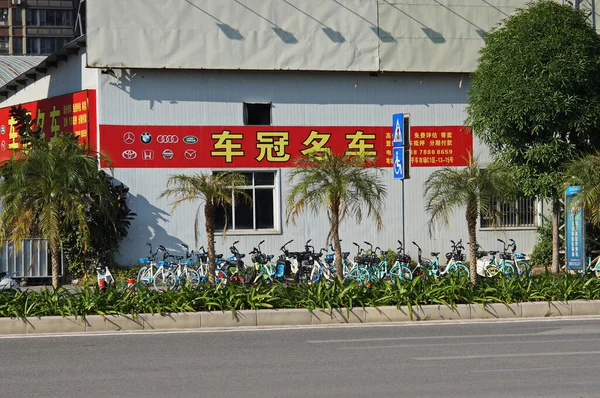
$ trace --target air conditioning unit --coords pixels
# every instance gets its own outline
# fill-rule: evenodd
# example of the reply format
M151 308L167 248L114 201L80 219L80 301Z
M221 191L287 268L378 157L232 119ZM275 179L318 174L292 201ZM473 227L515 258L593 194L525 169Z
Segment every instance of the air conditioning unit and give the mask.
M12 4L15 5L20 5L22 4L22 0L12 0Z

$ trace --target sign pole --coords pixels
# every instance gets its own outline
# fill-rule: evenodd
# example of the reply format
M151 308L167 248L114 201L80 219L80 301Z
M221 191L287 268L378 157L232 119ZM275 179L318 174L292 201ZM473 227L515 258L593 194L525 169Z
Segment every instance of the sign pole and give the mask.
M405 232L405 188L404 179L401 180L402 188L402 243L403 241L402 247L402 251L403 257L405 254L406 247Z

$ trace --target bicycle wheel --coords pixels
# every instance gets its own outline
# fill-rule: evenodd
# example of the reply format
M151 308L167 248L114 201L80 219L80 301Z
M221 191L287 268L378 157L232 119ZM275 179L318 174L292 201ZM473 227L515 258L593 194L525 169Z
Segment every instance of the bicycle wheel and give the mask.
M450 266L451 268L446 272L449 274L453 276L462 277L469 277L470 275L469 269L463 264L461 263L455 263Z
M526 262L521 260L516 262L516 266L517 270L519 276L525 276L529 277L532 275L531 266Z
M161 272L157 272L154 277L154 287L158 290L164 291L172 289L175 285L176 281L175 276L169 271L164 270Z
M412 280L413 276L413 275L409 268L404 265L400 264L395 264L390 271L390 280L392 283L396 283L398 281L403 281Z
M514 265L512 264L505 264L502 266L503 276L509 278L513 278L516 274Z
M486 277L493 277L497 275L500 271L500 270L496 265L492 264L488 264L484 269L484 273Z
M197 288L200 282L200 277L198 273L196 271L192 270L186 270L188 271L184 271L180 277L180 284L183 286L187 285L188 286L192 288Z
M140 269L137 276L136 281L136 282L145 286L149 286L152 282L151 269L149 266L145 266Z
M355 266L349 271L346 279L349 280L354 280L361 284L367 281L369 276L367 271L359 266Z

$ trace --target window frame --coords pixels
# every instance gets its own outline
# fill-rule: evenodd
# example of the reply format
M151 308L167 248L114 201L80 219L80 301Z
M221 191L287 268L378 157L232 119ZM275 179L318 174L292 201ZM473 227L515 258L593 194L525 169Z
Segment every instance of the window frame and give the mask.
M256 189L271 189L273 192L273 228L255 229L235 229L235 196L232 189L232 219L228 220L228 226L226 232L227 235L239 236L244 235L278 235L282 233L281 211L282 207L281 198L281 169L266 168L252 169L215 169L211 170L212 174L222 172L253 173L269 172L274 173L273 185L255 185L254 180L254 174L252 185L244 185L237 188L243 190L252 189L253 217L253 226L256 227ZM223 235L223 229L218 229L215 225L215 235Z
M504 202L496 200L495 206L500 209L502 205L510 204L515 206L515 217L518 218L519 216L518 206L520 201L531 200L532 210L531 218L534 222L531 224L525 224L519 223L515 225L503 225L501 222L496 225L484 225L484 215L480 214L478 219L479 229L484 231L489 230L534 230L538 228L541 210L541 203L539 199L535 197L526 197L508 202ZM506 218L506 213L501 216Z

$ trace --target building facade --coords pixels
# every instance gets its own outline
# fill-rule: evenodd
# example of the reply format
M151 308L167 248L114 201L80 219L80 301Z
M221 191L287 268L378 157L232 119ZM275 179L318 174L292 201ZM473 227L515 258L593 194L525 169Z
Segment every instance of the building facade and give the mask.
M476 64L476 54L483 41L480 30L490 28L525 2L508 0L493 8L464 2L395 2L372 0L337 2L254 0L224 2L168 0L150 6L142 0L107 0L100 6L91 1L87 9L87 34L75 40L37 66L0 88L5 99L0 104L0 149L6 157L18 143L7 112L10 105L21 104L30 109L46 132L73 131L112 158L115 178L130 188L130 207L138 214L120 251L119 262L130 265L146 254L146 242L165 245L176 253L182 243L195 246L194 221L199 203L185 204L172 211L168 198L158 198L172 175L236 170L249 176L245 189L251 200L237 202L229 211L229 230L226 236L218 233L217 248L224 253L234 240L245 253L264 238L266 251L277 254L282 244L292 239L291 250L299 250L309 238L316 248L325 247L329 224L327 214L305 214L295 224L287 221L285 200L293 182L288 179L294 158L320 148L376 155L388 192L381 232L367 217L361 224L347 219L341 228L344 250L354 250L352 242L395 249L404 235L408 253L416 254L412 240L428 251L448 252L450 240L467 240L466 224L462 210L429 232L423 197L423 183L439 166L464 166L470 152L487 162L489 153L464 125L470 73ZM499 250L497 239L515 239L521 251L530 251L537 239L536 233L544 208L535 198L527 198L505 205L504 228L493 229L489 220L481 219L478 228L480 244L487 250ZM403 184L392 177L392 114L410 114L411 176ZM164 21L160 29L149 29L168 9L178 18ZM197 246L207 244L202 232Z
M50 55L74 39L74 29L78 0L0 0L0 54L11 55Z

